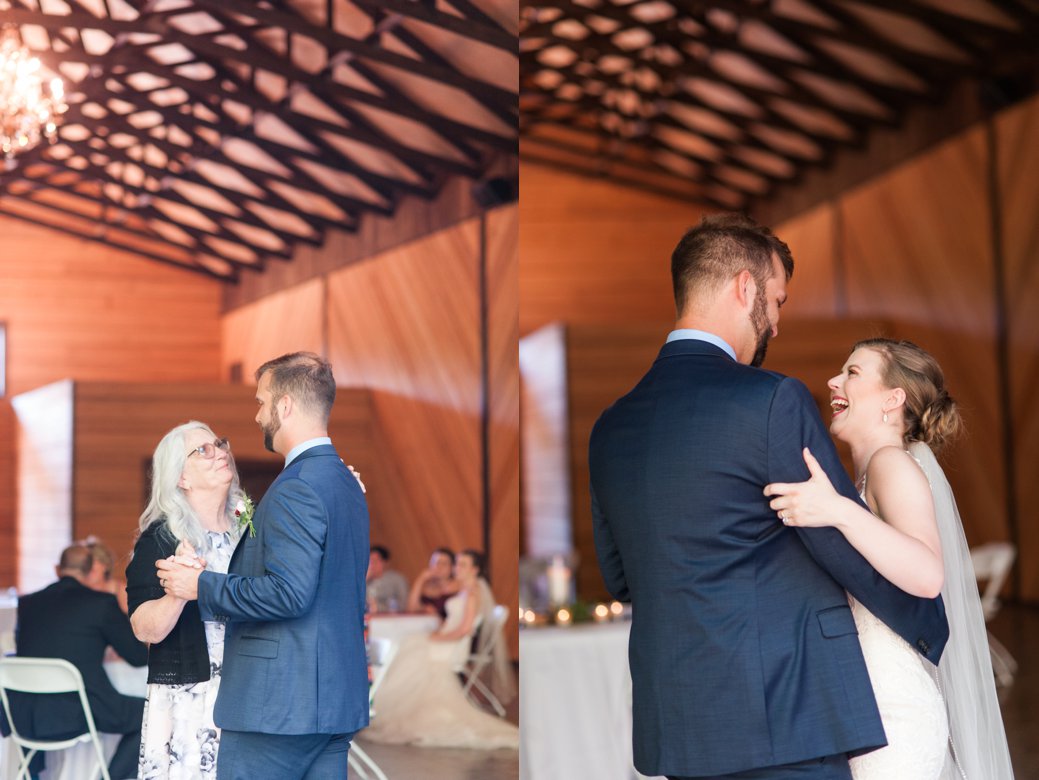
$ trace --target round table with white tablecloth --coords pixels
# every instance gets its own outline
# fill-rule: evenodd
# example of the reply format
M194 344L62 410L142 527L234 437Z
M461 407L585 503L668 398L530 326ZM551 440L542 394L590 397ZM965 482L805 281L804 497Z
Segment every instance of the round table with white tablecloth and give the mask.
M521 737L520 760L521 780L571 780L578 777L593 777L597 780L632 780L642 777L632 765L631 684L627 654L630 622L620 621L606 624L585 624L563 627L525 628L520 634L520 721Z

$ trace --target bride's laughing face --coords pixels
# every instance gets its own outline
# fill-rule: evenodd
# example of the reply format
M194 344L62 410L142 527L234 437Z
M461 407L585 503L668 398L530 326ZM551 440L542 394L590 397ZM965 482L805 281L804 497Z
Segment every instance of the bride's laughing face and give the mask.
M868 436L881 426L892 391L884 383L882 373L884 366L883 357L875 350L863 347L855 350L848 358L840 373L827 382L830 393L832 416L830 431L835 438L850 443L863 436Z

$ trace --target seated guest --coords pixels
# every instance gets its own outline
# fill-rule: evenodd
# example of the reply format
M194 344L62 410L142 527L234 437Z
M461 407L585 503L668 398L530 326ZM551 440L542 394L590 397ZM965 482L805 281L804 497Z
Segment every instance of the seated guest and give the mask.
M370 556L366 579L367 599L370 611L377 612L399 612L406 606L409 594L407 582L403 575L386 565L390 558L390 552L385 546L375 545L370 548Z
M479 749L518 748L520 730L513 724L484 712L467 699L458 675L469 655L472 636L477 627L490 619L495 600L481 574L484 565L482 553L466 549L458 555L455 568L458 590L446 602L447 617L438 630L428 636L412 635L405 637L373 701L374 719L364 734L365 738L378 743Z
M134 636L128 617L122 611L113 595L93 590L85 584L95 561L86 546L75 545L64 550L56 570L59 580L41 591L21 597L18 604L16 645L18 656L66 659L78 668L82 676L95 725L100 732L123 735L108 768L112 780L136 777L144 699L121 694L116 691L103 667L106 648L110 646L129 664L142 667L147 661L147 649ZM15 725L24 736L42 739L63 739L86 733L87 727L78 696L74 694L40 696L12 693L10 698Z
M82 544L89 550L95 563L85 583L88 587L115 595L122 610L128 613L128 608L125 582L113 577L114 557L112 550L94 536L88 536Z
M221 676L226 622L203 621L197 601L180 599L167 593L154 563L173 555L198 556L209 571L226 572L233 551L251 515L236 516L236 507L244 500L227 439L219 439L204 423L192 421L172 429L161 439L153 455L151 498L140 518L140 532L126 573L131 621L137 637L151 644L148 660L148 694L139 770L141 778L189 778L193 780L210 780L216 777L220 732L214 723L214 708Z
M442 619L447 618L445 604L450 597L459 591L460 585L454 577L455 553L447 547L436 548L431 557L429 565L416 579L411 589L408 600L408 611L439 615Z

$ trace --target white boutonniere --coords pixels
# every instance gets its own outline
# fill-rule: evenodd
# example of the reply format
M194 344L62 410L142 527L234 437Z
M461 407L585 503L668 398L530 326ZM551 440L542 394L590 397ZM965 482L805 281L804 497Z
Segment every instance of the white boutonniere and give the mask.
M250 537L255 537L256 534L252 519L254 512L254 506L251 498L247 495L243 494L242 498L238 501L235 507L234 512L237 522L240 528L247 529Z

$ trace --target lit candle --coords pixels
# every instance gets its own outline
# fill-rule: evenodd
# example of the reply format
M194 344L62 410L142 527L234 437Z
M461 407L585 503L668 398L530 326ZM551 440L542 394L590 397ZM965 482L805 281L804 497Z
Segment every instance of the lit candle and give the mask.
M553 557L551 564L546 568L549 601L552 606L561 606L570 603L570 593L571 571L566 565L563 556L558 555Z
M528 609L523 612L522 617L523 622L529 625L535 624L536 618L536 613L532 610Z
M606 622L610 616L610 611L606 604L599 603L594 609L594 620L599 623Z
M556 614L556 620L557 624L566 626L571 624L572 616L569 610L565 608L560 608Z
M622 616L624 611L624 607L622 603L618 601L613 601L610 605L609 609L614 618L618 618Z

